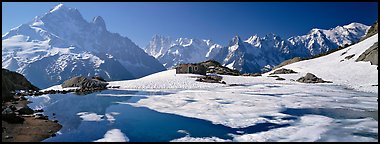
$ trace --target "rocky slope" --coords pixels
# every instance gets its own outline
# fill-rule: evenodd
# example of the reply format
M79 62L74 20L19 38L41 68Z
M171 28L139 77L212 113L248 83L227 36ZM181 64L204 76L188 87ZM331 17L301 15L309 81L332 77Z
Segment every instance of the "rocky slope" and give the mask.
M7 101L13 98L13 95L11 94L12 90L14 92L17 90L27 90L25 91L31 90L36 91L40 89L38 88L32 84L22 75L16 72L10 71L6 69L2 69L2 102Z

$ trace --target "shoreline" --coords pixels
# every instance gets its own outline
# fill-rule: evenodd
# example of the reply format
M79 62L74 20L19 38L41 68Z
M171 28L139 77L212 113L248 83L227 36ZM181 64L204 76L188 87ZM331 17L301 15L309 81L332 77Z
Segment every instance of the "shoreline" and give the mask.
M2 142L41 142L46 139L56 135L56 131L57 133L62 127L63 126L56 122L58 121L54 121L50 118L46 120L47 119L38 119L33 116L33 114L31 115L23 115L15 114L25 119L22 123L10 123L3 120L2 121ZM27 104L30 103L27 99L20 99L16 101L14 101L6 102L1 105L7 107L13 105L16 107L28 107ZM34 113L36 113L35 110Z

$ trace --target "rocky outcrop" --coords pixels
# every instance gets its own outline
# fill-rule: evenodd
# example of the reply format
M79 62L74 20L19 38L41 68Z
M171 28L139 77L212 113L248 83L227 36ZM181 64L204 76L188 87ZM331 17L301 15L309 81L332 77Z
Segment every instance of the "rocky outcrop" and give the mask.
M196 81L202 82L213 83L218 83L227 84L223 81L221 81L223 77L222 76L214 75L206 75L208 76L203 76L196 79Z
M368 30L366 35L362 38L361 39L360 41L362 41L378 33L378 22L376 19L376 21Z
M250 76L254 77L258 76L262 76L261 73L245 73L241 75L244 76Z
M7 122L10 123L22 123L24 122L24 118L21 117L17 115L16 114L14 111L15 110L10 107L6 107L3 111L2 109L2 120Z
M236 76L240 75L240 72L236 70L233 70L227 67L223 66L218 62L214 60L209 60L205 61L200 63L200 64L206 67L207 71L207 73L212 73L224 75L232 75Z
M358 57L358 59L356 59L356 62L361 61L368 61L372 64L370 65L378 65L378 42L377 42L373 45Z
M107 81L102 78L103 77L97 76L93 76L92 79L94 79L104 82L105 82Z
M100 80L95 79L91 79L81 76L77 76L63 82L63 84L61 85L63 88L72 87L89 88L103 88L105 89L108 84L108 83L100 81Z
M297 62L302 61L303 60L299 57L294 57L294 58L286 60L281 63L273 68L274 69L280 68L280 67L291 64Z
M30 90L37 91L40 89L30 83L24 76L16 72L10 71L6 69L2 69L2 101L7 101L13 99L13 94L11 93L17 90Z
M298 82L307 83L333 83L330 81L326 81L320 78L319 78L313 74L309 73L308 73L303 77L302 77L297 80Z
M283 69L279 69L268 75L281 74L287 74L298 73L290 69L281 68Z

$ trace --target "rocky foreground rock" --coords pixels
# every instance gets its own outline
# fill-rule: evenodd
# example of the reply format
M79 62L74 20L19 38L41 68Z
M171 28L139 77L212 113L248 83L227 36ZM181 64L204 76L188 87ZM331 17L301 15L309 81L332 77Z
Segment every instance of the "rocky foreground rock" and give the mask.
M378 65L378 42L377 42L373 45L358 57L358 59L356 59L356 62L361 61L368 61L372 64L370 65Z
M330 81L326 81L320 78L319 78L313 74L309 73L308 72L305 76L298 79L297 82L308 83L333 83Z
M64 81L62 85L60 85L64 88L71 87L90 88L107 88L105 87L109 84L107 82L101 81L97 79L92 79L81 76L77 76L65 81Z

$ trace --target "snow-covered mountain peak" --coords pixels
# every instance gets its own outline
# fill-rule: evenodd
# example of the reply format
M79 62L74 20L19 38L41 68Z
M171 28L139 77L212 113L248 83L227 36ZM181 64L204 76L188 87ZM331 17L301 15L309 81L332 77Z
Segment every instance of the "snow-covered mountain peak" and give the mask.
M360 23L354 22L353 22L349 24L342 27L349 29L353 29L356 28L367 29L365 28L370 27L368 26Z
M85 20L77 9L65 7L61 4L41 16L34 17L30 22L21 25L2 36L2 67L19 72L26 76L30 81L40 87L45 87L50 85L59 83L73 76L80 75L99 75L104 78L110 80L130 79L144 76L165 69L157 60L147 54L127 37L123 37L116 33L112 33L106 30L105 21L99 16L89 22Z
M104 19L100 16L96 16L96 18L95 16L92 22L93 23L97 26L101 27L102 28L106 29L106 27Z
M245 42L252 44L256 43L261 39L256 35L252 35L254 36L250 36Z
M175 41L180 45L185 46L189 46L193 43L193 39L185 38L179 38Z
M240 45L244 43L243 42L240 37L240 36L237 35L233 37L228 46Z
M68 10L68 8L61 3L62 4L59 4L52 9L51 8L50 13L61 10Z
M43 15L43 16L35 18L37 20L39 19L43 21L56 21L59 19L63 20L61 21L74 20L78 20L85 21L80 13L76 8L72 8L64 6L63 4L60 4L48 12Z
M264 40L273 41L281 41L282 40L281 37L273 33L268 33L270 34L266 34L263 38Z

